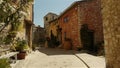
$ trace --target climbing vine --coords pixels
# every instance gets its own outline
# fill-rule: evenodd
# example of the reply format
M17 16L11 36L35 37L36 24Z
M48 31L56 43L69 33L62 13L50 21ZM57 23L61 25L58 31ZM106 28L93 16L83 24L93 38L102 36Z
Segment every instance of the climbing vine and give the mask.
M11 38L14 38L12 37L16 35L16 31L22 30L21 29L23 24L22 24L25 19L26 19L28 15L28 11L26 10L30 7L28 6L34 1L32 0L0 0L0 32L1 34L3 30L9 25L11 25L10 31L6 34L8 34L5 39L6 42L7 40L7 44L9 42L11 42ZM2 23L2 27L1 25Z

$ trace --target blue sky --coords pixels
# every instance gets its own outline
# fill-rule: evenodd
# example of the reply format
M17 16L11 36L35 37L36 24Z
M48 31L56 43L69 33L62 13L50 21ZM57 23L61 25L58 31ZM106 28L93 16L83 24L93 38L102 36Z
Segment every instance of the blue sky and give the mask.
M70 5L75 1L77 0L35 0L34 9L34 21L35 25L40 25L42 28L44 25L43 17L49 12L52 12L58 14L58 15L62 12L68 7L70 6L68 5Z

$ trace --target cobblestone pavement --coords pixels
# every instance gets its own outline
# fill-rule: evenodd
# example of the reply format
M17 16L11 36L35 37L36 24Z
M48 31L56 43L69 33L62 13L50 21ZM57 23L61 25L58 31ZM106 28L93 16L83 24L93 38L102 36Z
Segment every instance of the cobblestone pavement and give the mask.
M55 49L45 48L41 48L41 49L34 52L33 52L27 56L25 60L20 60L19 63L16 64L15 68L88 68L85 63L78 58L80 56L79 54L74 55L76 54L72 54L76 52L69 50L69 51L61 49ZM103 67L99 67L97 68L101 68ZM82 57L84 56L82 55L81 55ZM76 57L77 55L78 57Z

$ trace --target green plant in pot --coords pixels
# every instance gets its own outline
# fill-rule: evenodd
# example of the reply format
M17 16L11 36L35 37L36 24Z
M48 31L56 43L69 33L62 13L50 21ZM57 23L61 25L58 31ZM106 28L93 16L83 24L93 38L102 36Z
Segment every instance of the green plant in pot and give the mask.
M20 52L23 52L27 50L28 48L28 46L26 40L18 40L17 43L16 50Z
M19 59L25 59L26 53L26 52L28 49L29 48L27 44L26 40L20 40L17 42L16 51L19 51L18 58Z

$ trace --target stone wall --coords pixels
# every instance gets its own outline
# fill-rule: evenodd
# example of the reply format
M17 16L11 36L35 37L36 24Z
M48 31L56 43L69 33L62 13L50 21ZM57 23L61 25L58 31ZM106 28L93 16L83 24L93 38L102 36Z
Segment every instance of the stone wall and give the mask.
M45 42L45 32L44 28L43 28L39 26L34 26L33 39L33 44L38 44L38 45L46 43Z
M88 29L94 31L94 45L98 45L96 44L104 42L103 41L103 25L102 21L101 6L101 0L93 0L89 1L81 2L79 6L80 6L80 13L79 11L80 17L80 23L83 24L87 24L88 25Z
M103 10L102 10L104 26L104 32L105 46L105 52L106 58L107 68L119 68L120 66L120 3L119 5L120 1L120 0L101 0L102 2L102 6Z
M49 28L49 22L57 18L59 16L57 14L49 12L49 13L44 16L44 25L45 31L46 33L45 34L47 38L49 35L49 30L48 32Z
M61 15L60 14L59 21L60 28L62 28L62 42L63 46L67 46L63 44L66 42L66 39L69 39L73 42L71 42L73 46L72 47L73 49L77 49L75 48L80 45L79 35L79 31L78 20L78 8L77 4L73 6L68 10L66 11ZM67 21L64 20L68 19L67 20Z
M72 40L72 43L73 47L71 48L76 49L77 47L82 48L83 46L83 44L81 42L81 36L80 38L81 34L80 36L81 25L86 24L87 24L89 29L92 31L94 31L94 41L95 43L93 44L97 44L103 42L103 30L102 21L101 10L101 6L100 2L101 4L100 0L92 0L90 1L78 1L74 2L71 6L69 6L67 10L62 13L63 14L59 16L59 24L61 29L62 27L62 42L64 45L65 39L65 32L66 34L66 38L68 38ZM68 20L67 22L64 22L64 20L67 16Z
M49 30L48 28L49 34L49 38L51 38L51 30L53 34L53 35L57 37L57 29L58 23L58 19L56 19L50 22L49 23Z

